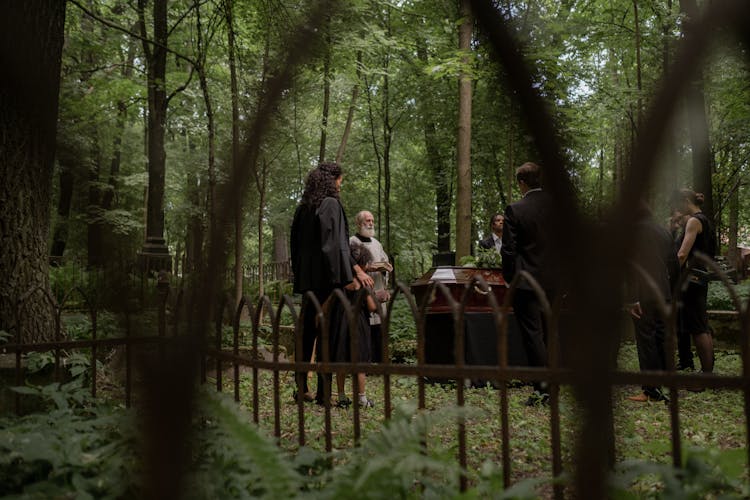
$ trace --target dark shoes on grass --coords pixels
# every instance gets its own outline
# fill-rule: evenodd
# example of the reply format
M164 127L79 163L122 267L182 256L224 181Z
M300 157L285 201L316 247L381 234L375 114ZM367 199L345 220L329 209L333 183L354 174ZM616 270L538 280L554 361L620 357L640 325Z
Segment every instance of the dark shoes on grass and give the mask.
M642 392L625 398L630 401L642 403L653 402L658 402L662 401L667 404L670 400L660 391L656 392L649 392L651 393Z
M550 398L549 393L543 392L534 391L529 397L524 405L531 407L538 406L548 406Z

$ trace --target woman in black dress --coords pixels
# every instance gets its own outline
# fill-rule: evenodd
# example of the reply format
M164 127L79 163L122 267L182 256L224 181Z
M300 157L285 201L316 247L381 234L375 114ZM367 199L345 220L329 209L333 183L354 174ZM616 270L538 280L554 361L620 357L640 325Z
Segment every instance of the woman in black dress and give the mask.
M696 251L713 258L716 252L716 242L712 223L700 208L704 200L704 195L688 189L681 189L675 193L672 199L673 208L688 216L683 237L677 255L680 266L688 272L698 270L691 278L681 297L682 306L679 310L680 327L684 335L691 335L700 361L702 372L712 372L714 363L713 338L708 324L707 309L707 295L708 283L695 276L702 271L706 272L706 268L695 256Z

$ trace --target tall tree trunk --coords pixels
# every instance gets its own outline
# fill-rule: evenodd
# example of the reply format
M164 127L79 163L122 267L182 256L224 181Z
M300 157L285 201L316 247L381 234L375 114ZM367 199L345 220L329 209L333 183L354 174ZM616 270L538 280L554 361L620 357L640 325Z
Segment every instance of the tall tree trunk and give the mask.
M89 268L101 267L104 263L104 225L102 216L101 201L102 190L100 180L103 159L98 134L98 127L94 121L86 125L87 132L90 136L93 144L92 161L88 168L87 239L87 263ZM80 29L87 39L94 39L94 28L93 21L87 16L80 18ZM98 62L93 47L87 47L79 57L90 67L96 67ZM83 85L88 85L89 74L82 79Z
M515 184L515 160L514 141L515 127L513 126L515 115L512 100L509 104L510 113L508 131L508 152L507 175L507 205L511 204L513 201L513 187Z
M57 121L61 63L65 18L65 3L57 0L28 0L21 2L5 2L0 22L0 59L3 65L3 77L0 83L0 198L0 274L0 329L19 336L25 342L54 340L53 309L43 294L50 291L48 273L48 235ZM42 290L27 297L26 302L19 308L21 300L29 290Z
M279 263L284 263L290 260L288 247L289 235L285 225L279 224L275 224L272 226L273 240L273 261Z
M361 76L362 56L362 51L358 50L356 57L356 80L352 90L352 94L346 122L343 135L336 156L336 162L339 163L342 161L346 148L350 133L359 92L359 84Z
M461 0L461 16L463 20L459 28L459 50L463 52L462 61L464 66L459 77L459 105L457 151L457 181L456 204L456 261L471 253L471 112L472 84L470 74L466 67L471 64L470 47L473 21L468 0Z
M641 36L638 5L638 0L633 0L634 16L636 63L636 77L637 93L636 126L636 136L641 124L642 118L643 103L642 102L642 81L641 50Z
M328 120L329 116L330 96L331 68L331 42L332 44L330 29L331 31L331 18L329 14L326 18L324 30L326 30L325 40L324 69L324 87L323 106L321 128L321 134L319 156L319 162L323 163L326 159L326 147Z
M702 192L705 196L705 202L701 208L710 220L714 217L714 206L712 192L712 176L713 164L711 150L711 144L709 136L707 113L704 92L703 71L699 70L693 80L688 84L686 94L686 102L688 114L690 138L692 154L693 176L693 189L698 192ZM695 0L680 0L681 10L686 16L685 24L687 32L692 26L693 20L697 18L699 14L698 7Z
M265 215L266 193L266 186L268 167L266 158L261 159L261 167L256 176L256 181L259 194L258 207L258 216L257 220L258 226L258 290L261 297L265 294L264 288L265 282L263 271L264 261L264 256L263 247L264 243L263 232L263 220Z
M436 120L431 108L431 92L427 81L424 77L420 77L420 102L421 119L425 142L426 160L432 176L435 193L436 221L437 228L436 235L436 249L438 253L446 253L450 251L450 242L451 224L450 213L451 205L450 172L447 162L440 153ZM428 64L428 54L425 40L417 39L417 55L423 66Z
M391 241L391 222L390 218L391 208L391 202L390 198L391 190L391 172L390 155L392 144L393 124L391 123L390 92L390 79L389 75L391 54L389 49L384 56L383 71L382 107L383 125L383 206L385 214L385 230L384 247L386 251L392 250ZM391 11L391 6L387 5L385 13L385 25L387 36L389 39L392 34Z
M203 213L201 200L202 196L202 189L197 175L191 172L186 176L188 201L191 208L186 234L185 253L185 264L183 268L184 273L199 273L203 268L204 263L203 258L204 252L203 252L205 236L205 225L201 214ZM181 132L185 139L185 147L187 151L191 152L195 149L189 137L187 130L183 129Z
M208 148L208 177L209 181L207 209L209 216L209 233L215 232L216 216L216 199L215 195L216 189L215 154L215 128L213 107L207 80L206 62L208 49L207 42L204 38L201 13L201 6L199 0L195 0L194 4L194 8L196 15L196 35L197 55L196 60L197 64L195 69L198 74L200 87L205 105Z
M732 267L736 268L740 264L738 261L738 247L739 217L739 210L740 206L739 199L739 193L741 186L741 182L739 178L737 183L730 194L729 211L728 236L728 250L727 255L728 261Z
M234 171L238 169L240 154L239 119L239 99L236 64L235 48L236 44L233 20L233 0L226 0L224 4L228 38L228 54L230 73L230 85L232 116L232 151L231 160ZM242 229L243 225L242 204L239 198L235 204L234 221L234 272L235 294L235 303L239 304L243 294L243 281L244 277L242 264L244 250Z
M678 188L679 177L677 174L677 153L675 145L678 141L676 140L674 127L671 128L663 137L664 163L667 167L664 173L663 187L665 192L670 193ZM667 14L663 20L662 29L662 74L667 75L670 68L671 44L673 28L673 21L672 16L673 4L672 0L667 0L666 4L667 8Z
M74 177L69 167L61 161L58 161L59 167L59 195L57 213L57 217L53 234L53 239L50 253L51 263L56 264L62 259L66 247L68 236L69 217L72 201L74 182Z
M146 240L142 250L142 254L166 257L157 262L157 266L168 265L168 250L164 237L164 218L165 167L166 161L165 142L166 115L168 102L166 90L166 61L168 37L167 16L167 0L153 0L153 44L149 42L146 26L145 10L148 0L138 0L139 23L147 69L147 93L148 107L147 130L148 178L146 229Z
M94 135L93 140L93 161L89 168L88 188L87 223L87 262L89 267L101 267L104 263L104 248L103 244L104 226L102 216L100 189L101 153L98 139L95 131L91 131Z
M386 74L384 75L383 96L383 175L384 188L383 189L383 206L385 214L385 230L384 247L388 252L391 248L391 226L390 213L391 204L390 200L391 188L391 180L390 153L392 145L392 126L390 122L390 108L389 79L386 65Z

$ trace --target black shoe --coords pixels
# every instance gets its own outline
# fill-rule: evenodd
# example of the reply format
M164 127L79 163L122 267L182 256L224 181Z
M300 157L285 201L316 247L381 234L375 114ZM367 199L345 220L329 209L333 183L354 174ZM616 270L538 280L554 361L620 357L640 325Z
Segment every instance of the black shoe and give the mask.
M525 404L525 405L530 407L537 406L545 406L549 405L549 393L541 393L535 391L530 395Z
M336 404L337 408L348 408L352 403L351 399L345 396L343 398L339 398Z
M666 404L669 404L669 399L661 390L657 389L649 389L651 390L646 390L642 393L647 397L648 401L654 402L658 402L662 401Z

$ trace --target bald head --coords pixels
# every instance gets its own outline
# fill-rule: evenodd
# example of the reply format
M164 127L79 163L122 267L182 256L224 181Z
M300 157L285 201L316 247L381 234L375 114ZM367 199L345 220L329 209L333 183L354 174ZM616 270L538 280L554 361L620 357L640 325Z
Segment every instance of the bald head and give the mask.
M357 227L359 235L369 238L374 237L374 218L371 212L364 210L357 213L355 217L355 223Z

